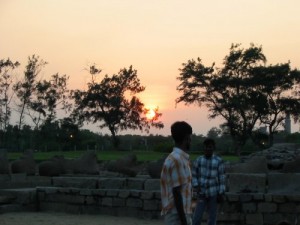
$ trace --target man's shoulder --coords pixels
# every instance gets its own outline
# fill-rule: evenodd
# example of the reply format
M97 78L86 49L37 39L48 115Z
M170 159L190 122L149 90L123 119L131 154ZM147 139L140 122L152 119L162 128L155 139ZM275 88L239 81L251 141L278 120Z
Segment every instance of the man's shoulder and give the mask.
M223 160L221 156L217 155L213 155L213 158L219 162L223 162Z

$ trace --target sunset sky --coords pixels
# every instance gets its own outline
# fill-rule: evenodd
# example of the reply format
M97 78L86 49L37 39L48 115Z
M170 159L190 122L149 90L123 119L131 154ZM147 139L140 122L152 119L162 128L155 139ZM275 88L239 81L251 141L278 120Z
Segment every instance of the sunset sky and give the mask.
M131 66L138 71L139 80L147 88L140 97L146 106L158 106L163 114L162 118L165 128L161 130L151 129L152 134L170 135L170 125L177 120L185 120L192 125L194 133L206 135L209 129L220 124L221 119L207 120L207 109L196 106L187 106L180 104L175 107L175 99L181 94L175 90L179 83L176 79L179 74L179 67L190 59L200 57L205 65L209 65L214 62L220 66L232 43L240 43L246 48L252 43L262 46L269 64L284 63L290 61L292 67L300 68L300 0L294 0L189 0L154 0L150 1L144 0L0 0L0 59L9 58L14 61L18 61L22 64L18 71L22 75L28 56L35 54L49 63L41 73L46 78L55 73L70 75L69 88L74 89L84 89L90 77L85 68L94 63L100 67L104 74L110 75L116 73L122 68ZM292 131L299 131L299 125L292 125ZM121 133L132 133L139 134L139 132L126 131ZM101 131L93 127L94 131Z

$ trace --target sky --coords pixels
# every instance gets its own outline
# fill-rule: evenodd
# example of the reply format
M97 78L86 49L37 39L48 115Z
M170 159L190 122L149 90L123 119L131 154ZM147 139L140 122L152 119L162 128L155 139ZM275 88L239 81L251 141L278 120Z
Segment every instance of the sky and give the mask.
M175 99L181 95L176 89L178 85L179 68L190 59L201 58L206 67L214 62L220 66L232 43L241 43L244 48L249 47L251 43L262 46L269 64L285 63L290 61L292 68L300 68L300 0L294 0L192 0L154 0L150 1L144 0L0 0L0 59L8 58L21 63L19 73L23 72L29 56L34 54L48 62L47 66L42 70L41 75L46 78L56 73L69 75L69 89L85 89L90 77L85 69L90 65L95 64L102 69L102 74L112 75L118 73L121 68L128 68L131 64L137 71L138 77L146 90L139 96L146 106L158 106L162 114L161 119L165 126L162 130L150 129L151 134L170 135L170 125L177 120L184 120L192 125L194 134L206 134L213 127L217 127L224 121L220 118L209 120L207 109L194 105L186 106L182 103L175 105ZM94 125L88 125L87 128L97 132L107 133ZM119 134L148 134L128 130ZM292 132L299 131L299 124L292 124Z

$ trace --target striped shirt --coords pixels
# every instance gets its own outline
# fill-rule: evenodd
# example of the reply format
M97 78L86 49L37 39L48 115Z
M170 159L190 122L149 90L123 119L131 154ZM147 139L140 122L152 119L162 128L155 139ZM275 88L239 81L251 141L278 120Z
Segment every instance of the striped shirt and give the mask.
M176 207L174 202L174 198L172 189L175 187L181 186L181 192L184 210L186 214L192 214L192 186L191 181L192 179L190 167L189 155L180 149L175 147L174 147L172 152L168 156L165 161L163 165L160 179L161 193L162 209L161 214L164 215L169 212L173 213L177 213Z
M197 194L203 194L207 197L215 196L215 195L219 194L223 194L225 191L225 170L223 161L219 156L213 155L212 156L212 157L207 159L205 156L201 156L196 159L193 163L192 174L192 183L193 187L200 187L200 193Z

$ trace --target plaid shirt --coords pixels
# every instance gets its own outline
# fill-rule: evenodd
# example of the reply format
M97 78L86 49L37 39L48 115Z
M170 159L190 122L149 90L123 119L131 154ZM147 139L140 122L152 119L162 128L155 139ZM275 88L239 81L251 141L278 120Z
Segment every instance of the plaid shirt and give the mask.
M174 202L174 198L172 190L175 187L181 186L181 192L184 210L186 214L192 214L192 188L191 181L192 179L190 167L189 155L180 149L175 147L172 152L169 154L164 163L162 169L160 181L161 189L161 193L162 209L161 214L164 215L169 212L173 213L177 213L176 207Z
M201 156L196 159L193 163L192 174L192 183L193 187L200 187L200 193L197 194L203 194L207 197L214 196L218 194L223 194L225 191L225 172L223 160L219 157L215 155L212 155L212 157L208 159L204 156Z

